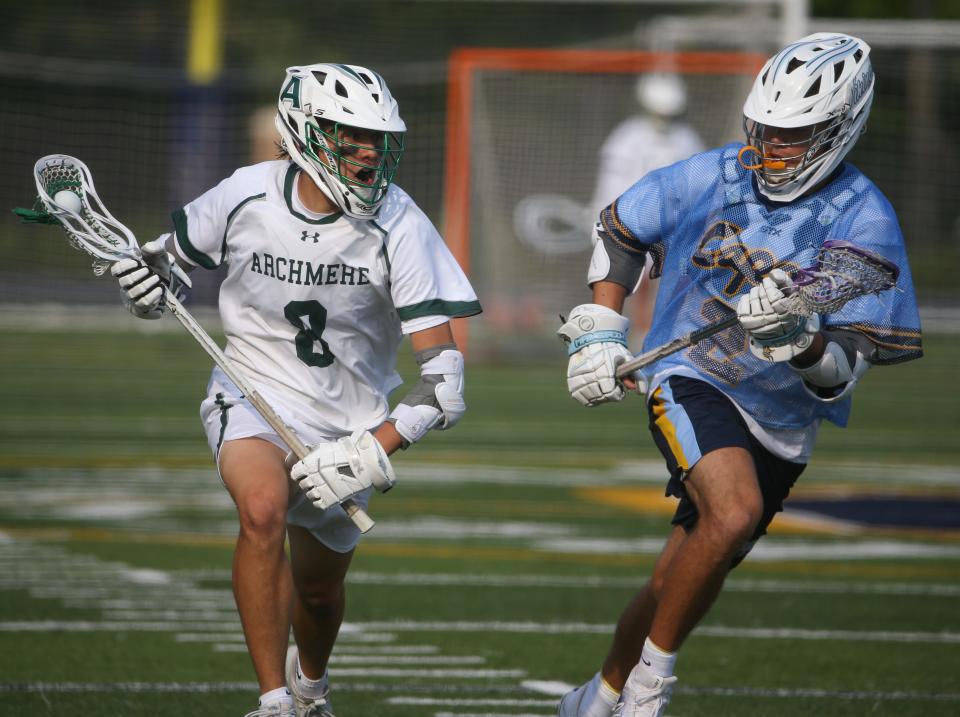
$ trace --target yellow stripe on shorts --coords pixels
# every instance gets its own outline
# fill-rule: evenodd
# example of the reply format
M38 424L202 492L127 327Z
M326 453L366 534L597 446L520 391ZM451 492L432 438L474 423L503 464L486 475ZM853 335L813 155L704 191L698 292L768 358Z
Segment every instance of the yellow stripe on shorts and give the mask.
M652 399L652 411L655 418L655 424L666 440L670 450L682 471L688 471L691 467L678 438L676 427L669 417L667 403L664 397L662 384L654 392Z

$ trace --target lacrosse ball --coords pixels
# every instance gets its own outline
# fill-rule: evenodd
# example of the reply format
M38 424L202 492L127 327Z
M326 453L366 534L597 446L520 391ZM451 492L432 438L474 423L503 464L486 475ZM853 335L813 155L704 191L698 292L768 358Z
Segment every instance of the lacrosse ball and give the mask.
M71 190L61 190L55 194L53 198L55 203L61 208L79 214L82 208L82 204L79 196Z

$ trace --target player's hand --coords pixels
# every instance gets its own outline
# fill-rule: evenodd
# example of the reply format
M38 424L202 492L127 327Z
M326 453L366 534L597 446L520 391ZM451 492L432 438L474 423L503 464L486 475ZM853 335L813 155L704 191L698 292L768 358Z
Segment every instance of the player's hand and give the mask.
M786 298L793 284L787 273L780 269L774 269L759 285L754 287L739 300L737 308L738 319L743 327L754 337L761 340L775 340L794 331L800 318L790 312Z
M164 308L164 287L169 287L178 298L182 298L191 284L189 277L175 262L173 256L164 248L164 238L145 243L141 248L141 259L124 259L114 263L111 267L111 274L117 278L120 285L124 306L135 316L146 319L156 319L161 316Z
M622 400L626 394L626 387L615 376L616 369L619 364L631 358L632 354L621 344L602 342L589 345L569 358L567 374L567 387L572 397L585 406L593 406L603 403Z
M395 474L385 451L373 435L367 430L359 430L348 436L316 447L305 457L292 466L291 475L316 508L324 510L354 496L372 486L382 493L388 490L395 484Z
M760 358L775 361L789 360L809 348L820 325L818 316L805 317L792 313L788 296L794 285L788 274L780 269L774 269L762 280L761 284L753 288L739 300L737 307L738 320L749 335L751 351Z
M567 373L567 387L572 397L586 407L608 402L622 400L626 392L625 386L616 377L616 366L633 357L626 347L626 337L630 320L609 308L595 304L586 304L574 308L567 322L558 330L558 334L568 347L569 359Z

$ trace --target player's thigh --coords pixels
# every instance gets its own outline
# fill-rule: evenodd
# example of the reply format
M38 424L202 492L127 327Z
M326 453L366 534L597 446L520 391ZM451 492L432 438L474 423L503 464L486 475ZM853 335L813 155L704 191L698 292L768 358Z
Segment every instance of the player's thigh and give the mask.
M251 437L225 441L220 448L218 458L220 476L236 505L243 525L247 527L281 529L284 524L290 492L290 484L284 464L285 453L276 445L260 438Z
M667 492L681 499L671 523L690 531L702 517L698 503L715 514L730 515L729 505L749 509L746 522L756 522L753 532L735 558L734 566L741 560L766 530L804 468L803 464L794 463L774 456L753 437L736 407L726 396L706 382L676 375L657 388L649 402L650 426L655 442L666 460L670 475ZM758 500L760 505L759 519L756 518Z
M753 456L749 451L738 446L715 448L705 455L693 466L684 480L685 492L696 506L701 516L720 516L729 515L742 511L750 514L754 523L759 519L762 508L762 498Z
M295 525L288 525L288 534L290 549L290 561L295 587L301 595L324 603L335 598L341 590L354 553L352 549L345 552L339 552L324 545L309 529Z
M755 442L735 405L721 392L706 382L682 376L673 376L656 388L649 401L650 429L656 444L665 458L670 475L666 492L681 499L672 522L689 530L701 519L716 520L738 533L742 532L743 524L757 523L762 510L762 498L754 458Z
M703 381L682 376L672 376L655 389L648 403L651 433L666 462L670 477L666 492L682 499L688 497L684 484L696 473L714 478L720 483L742 479L746 492L756 487L756 473L752 457L754 441L742 417L730 399L711 385ZM726 486L721 485L709 494L722 495L726 490Z

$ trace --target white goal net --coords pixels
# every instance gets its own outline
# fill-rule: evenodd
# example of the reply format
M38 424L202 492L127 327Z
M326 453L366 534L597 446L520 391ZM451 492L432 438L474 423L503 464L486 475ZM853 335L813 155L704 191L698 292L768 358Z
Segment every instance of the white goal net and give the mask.
M590 232L600 210L649 169L676 161L703 148L717 146L741 137L741 107L752 80L765 57L746 53L659 53L620 51L584 51L480 50L463 52L452 62L452 82L462 73L451 96L452 116L460 135L448 135L447 241L461 254L484 306L484 315L470 321L470 350L487 356L531 357L559 347L554 333L559 324L558 314L590 299L585 277L591 249ZM644 113L644 92L657 82L667 96L673 86L679 97L660 96L674 116L669 122ZM618 146L624 154L613 157Z

